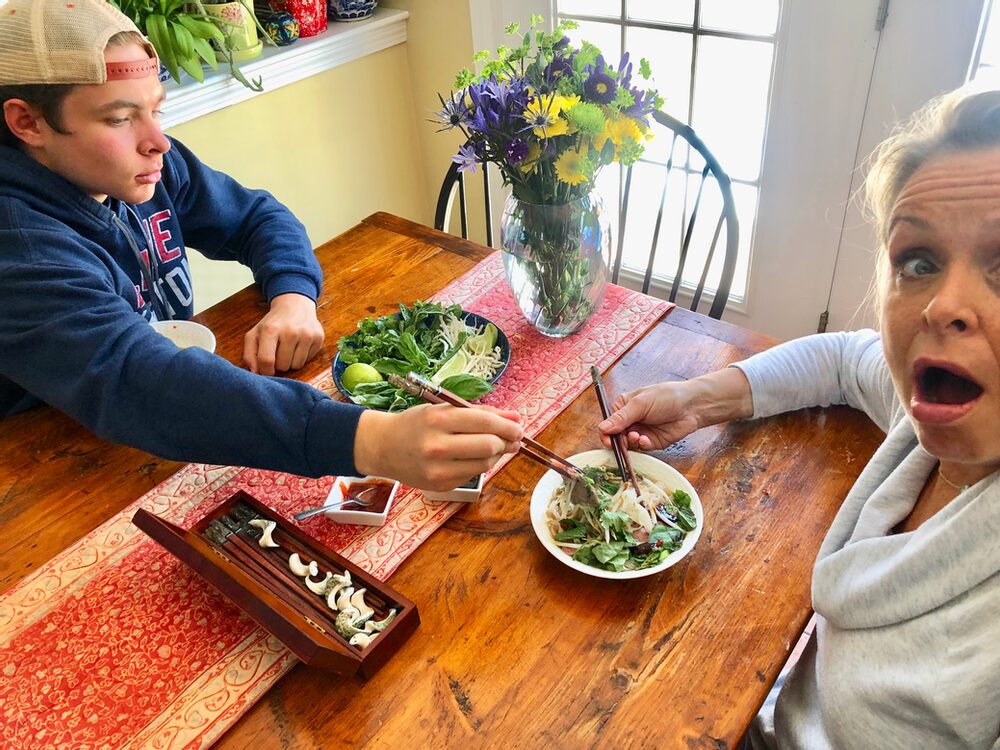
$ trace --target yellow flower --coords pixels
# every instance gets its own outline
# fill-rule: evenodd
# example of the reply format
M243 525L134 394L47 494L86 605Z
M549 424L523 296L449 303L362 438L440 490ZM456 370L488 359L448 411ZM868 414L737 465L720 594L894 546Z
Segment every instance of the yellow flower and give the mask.
M572 186L577 185L588 180L589 163L586 157L586 150L582 151L570 148L563 151L554 163L557 179Z
M620 147L624 141L629 140L640 142L644 135L638 124L634 119L623 116L609 118L604 131L594 138L594 147L600 151L604 146L606 141L610 138L616 147Z
M536 169L541 152L541 147L537 142L531 141L528 146L528 153L520 167L523 173L528 173L532 172Z
M557 113L561 114L580 102L580 97L576 95L565 96L563 95L555 95L553 99L553 104L557 109Z
M524 118L531 127L535 136L539 138L549 138L568 133L568 124L566 120L559 117L560 110L552 95L544 97L535 96L524 111Z

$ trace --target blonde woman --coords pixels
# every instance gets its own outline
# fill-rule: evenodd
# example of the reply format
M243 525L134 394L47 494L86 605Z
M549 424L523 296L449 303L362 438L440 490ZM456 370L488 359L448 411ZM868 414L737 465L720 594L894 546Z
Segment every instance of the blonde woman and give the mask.
M735 418L759 418L808 406L846 403L867 413L887 436L849 493L823 543L814 568L812 590L818 626L806 650L786 678L773 689L746 738L751 748L1000 748L1000 422L1000 91L975 94L953 93L930 103L876 151L866 186L881 245L877 286L881 334L871 331L817 335L783 344L727 369L688 381L648 386L620 397L610 418L600 426L605 435L624 432L633 448L660 449L701 427Z

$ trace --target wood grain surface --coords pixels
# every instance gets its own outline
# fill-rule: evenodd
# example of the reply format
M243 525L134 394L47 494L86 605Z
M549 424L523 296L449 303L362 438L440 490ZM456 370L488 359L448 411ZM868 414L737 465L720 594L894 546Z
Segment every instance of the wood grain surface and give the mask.
M480 501L463 509L404 562L389 583L419 606L420 628L372 680L344 679L299 665L220 739L218 748L575 747L733 748L765 697L810 614L809 579L814 557L840 503L882 436L864 416L844 408L806 410L775 418L704 429L659 454L698 488L707 515L705 529L691 556L662 574L624 583L590 578L561 565L535 540L527 513L530 492L544 468L518 456L488 484ZM0 424L0 591L10 586L179 469L181 465L99 439L64 415L43 407ZM327 333L325 350L294 377L309 379L328 367L340 336L351 332L360 317L396 311L398 302L427 297L486 257L488 249L389 215L377 214L316 250L327 278L318 313ZM767 337L687 311L674 310L603 375L610 396L651 382L695 377L773 345ZM266 310L258 289L251 286L197 317L215 332L219 355L239 364L245 334ZM539 441L564 455L596 447L597 402L588 390L538 436Z

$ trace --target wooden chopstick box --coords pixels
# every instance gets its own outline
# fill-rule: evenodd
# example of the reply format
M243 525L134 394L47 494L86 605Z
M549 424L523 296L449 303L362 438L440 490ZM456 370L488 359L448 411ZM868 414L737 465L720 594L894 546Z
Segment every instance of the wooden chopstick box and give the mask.
M133 517L133 523L177 557L191 567L308 665L340 674L359 674L369 678L398 650L419 624L419 615L415 604L350 561L311 538L245 492L239 491L188 531L140 508ZM355 589L366 588L365 602L376 611L371 619L385 619L390 609L398 610L393 620L365 647L354 646L331 626L337 615L333 610L324 618L325 598L308 590L303 580L298 580L302 594L295 589L296 578L282 575L281 566L288 571L288 558L292 552L298 552L303 563L315 560L320 571L349 572ZM241 541L219 546L202 535L212 522L224 518L240 505L250 508L258 517L275 522L274 538L281 548L267 549ZM252 558L259 553L259 563Z

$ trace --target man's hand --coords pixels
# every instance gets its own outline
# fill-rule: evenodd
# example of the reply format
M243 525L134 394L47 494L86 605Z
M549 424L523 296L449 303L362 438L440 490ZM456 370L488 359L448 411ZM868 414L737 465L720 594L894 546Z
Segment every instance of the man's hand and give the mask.
M414 488L442 491L454 488L492 467L505 453L517 452L523 433L517 412L497 410L489 407L457 408L445 404L433 405L418 405L397 414L368 410L361 415L355 439L354 454L356 467L361 473L392 477Z
M309 298L300 294L288 293L276 297L271 301L269 312L245 336L243 357L244 363L252 372L267 375L301 368L308 361L318 353L326 336L316 314L316 304Z

